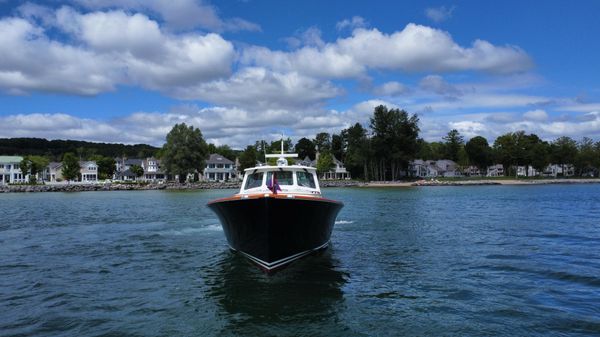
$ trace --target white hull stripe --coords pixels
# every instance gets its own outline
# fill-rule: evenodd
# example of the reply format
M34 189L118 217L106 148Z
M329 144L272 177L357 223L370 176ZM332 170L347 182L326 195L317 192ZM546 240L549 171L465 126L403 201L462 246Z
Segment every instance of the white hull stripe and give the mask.
M327 247L329 243L329 240L323 244L315 248L304 251L290 256L270 263L262 260L240 250L239 252L254 262L258 264L265 269L270 270L280 267L297 259L301 258L317 250Z

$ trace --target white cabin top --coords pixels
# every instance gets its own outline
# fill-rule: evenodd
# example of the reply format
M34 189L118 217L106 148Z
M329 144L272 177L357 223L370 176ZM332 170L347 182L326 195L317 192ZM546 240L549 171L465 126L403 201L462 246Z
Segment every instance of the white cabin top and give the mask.
M276 166L260 166L246 169L239 195L272 193L270 186L274 173L279 189L277 193L292 195L304 195L321 196L320 188L315 168L296 165L280 165Z

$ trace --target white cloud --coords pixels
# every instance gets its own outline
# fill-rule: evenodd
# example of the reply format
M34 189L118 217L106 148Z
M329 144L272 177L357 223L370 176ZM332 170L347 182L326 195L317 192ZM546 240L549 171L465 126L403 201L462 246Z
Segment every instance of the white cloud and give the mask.
M406 86L396 81L391 81L385 83L378 87L374 88L374 92L376 95L387 96L396 96L406 94L411 90Z
M307 107L322 102L327 99L340 95L343 91L327 81L318 80L295 73L280 73L257 67L248 67L241 70L228 79L217 80L193 86L178 87L170 92L173 96L185 99L199 99L221 105L232 106L240 106L246 108L298 108Z
M128 14L118 11L81 14L66 6L54 12L53 24L59 29L70 35L75 42L71 44L51 39L46 33L46 28L20 18L7 18L0 20L0 42L4 52L0 54L0 90L15 94L37 91L58 92L85 95L92 95L112 90L119 84L132 84L165 92L173 87L201 83L229 74L234 57L233 45L215 33L203 35L197 34L173 35L163 32L156 22L141 14Z
M297 48L303 46L308 46L323 47L325 44L321 37L322 32L318 28L313 26L303 31L298 31L293 36L283 39L292 48Z
M548 115L545 110L538 109L534 110L528 111L523 114L523 118L526 120L531 121L545 121L548 119Z
M431 7L426 9L425 12L426 17L433 21L433 22L438 23L445 21L450 18L451 18L453 13L455 9L455 5L449 8L444 7L446 6L441 6L439 7Z
M122 8L125 9L143 11L152 14L158 14L165 22L169 28L189 30L197 27L210 30L217 32L246 30L249 31L261 31L260 25L239 18L225 19L220 18L215 7L212 6L203 1L191 0L154 0L150 1L142 0L74 0L74 2L93 10Z
M460 47L447 32L424 26L410 23L403 30L387 35L375 29L355 29L350 37L338 39L335 43L328 43L321 47L308 46L291 52L273 51L263 47L252 47L244 50L241 61L246 64L255 64L281 71L297 71L314 77L341 78L364 76L367 69L395 70L410 72L426 71L440 72L474 70L495 73L513 73L529 69L532 63L527 54L518 47L510 46L495 46L485 40L475 40L470 48ZM378 51L386 52L384 58Z
M337 22L336 26L337 30L341 30L348 29L352 30L358 28L364 28L368 26L368 24L365 19L359 16L354 16L350 19L345 19L341 21Z

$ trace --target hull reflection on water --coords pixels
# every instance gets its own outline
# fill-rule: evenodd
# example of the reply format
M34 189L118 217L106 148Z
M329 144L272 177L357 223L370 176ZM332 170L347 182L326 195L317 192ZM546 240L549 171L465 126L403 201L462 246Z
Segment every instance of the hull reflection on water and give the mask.
M309 332L306 326L317 321L324 322L331 322L331 331L347 331L340 323L338 309L343 308L344 296L342 288L347 281L347 274L336 269L338 261L332 257L331 249L316 253L309 261L303 260L298 261L293 268L284 270L271 276L266 275L252 265L242 255L231 253L226 255L216 268L216 272L211 273L212 279L207 279L207 284L210 288L209 295L225 315L227 321L225 329L228 333L241 334L277 335L277 331L285 331L294 335L294 330L299 335L319 335L319 331Z

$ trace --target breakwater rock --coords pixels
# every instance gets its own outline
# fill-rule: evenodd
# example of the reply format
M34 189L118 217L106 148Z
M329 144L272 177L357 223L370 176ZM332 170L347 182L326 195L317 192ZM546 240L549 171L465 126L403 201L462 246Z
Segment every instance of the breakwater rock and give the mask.
M411 183L411 186L471 186L494 185L500 185L501 183L497 181L482 181L476 180L454 181L449 181L427 180L422 180Z
M320 180L319 183L320 187L349 187L362 186L366 185L366 183L358 181L352 180Z
M0 193L21 192L73 192L96 191L111 191L134 190L187 190L210 189L239 189L241 183L237 182L217 182L179 183L170 182L159 184L160 183L137 184L114 183L94 184L57 184L35 185L6 185L0 186Z

